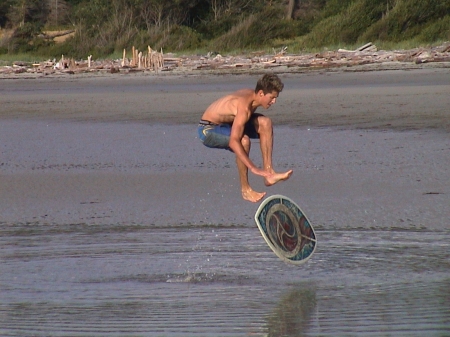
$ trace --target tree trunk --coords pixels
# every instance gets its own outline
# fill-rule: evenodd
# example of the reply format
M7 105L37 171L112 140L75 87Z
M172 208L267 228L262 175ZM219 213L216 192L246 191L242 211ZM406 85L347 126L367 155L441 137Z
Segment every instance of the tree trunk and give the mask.
M295 8L296 0L289 0L287 11L286 18L287 20L291 20L293 17L294 10Z

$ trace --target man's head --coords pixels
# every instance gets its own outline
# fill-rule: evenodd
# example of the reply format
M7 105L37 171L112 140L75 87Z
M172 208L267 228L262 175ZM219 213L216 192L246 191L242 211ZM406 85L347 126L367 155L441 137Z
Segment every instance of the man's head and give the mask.
M266 94L274 92L279 93L283 90L284 85L276 74L266 74L258 80L255 90L255 93L258 93L261 89L264 94Z
M262 106L266 109L270 107L271 105L275 104L277 98L279 94L283 89L284 85L276 74L267 74L258 80L255 90L255 94L258 102L258 106Z

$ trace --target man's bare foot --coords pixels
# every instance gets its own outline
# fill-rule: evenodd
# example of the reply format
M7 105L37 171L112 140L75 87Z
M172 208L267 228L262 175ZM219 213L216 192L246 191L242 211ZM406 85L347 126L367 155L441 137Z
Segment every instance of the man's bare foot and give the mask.
M294 170L289 170L289 171L282 173L275 173L275 172L271 175L265 178L265 185L268 186L274 185L277 182L286 180L292 175L293 171Z
M243 199L249 201L253 202L257 202L263 198L265 196L266 192L257 192L251 189L247 189L249 190L242 191L242 195Z

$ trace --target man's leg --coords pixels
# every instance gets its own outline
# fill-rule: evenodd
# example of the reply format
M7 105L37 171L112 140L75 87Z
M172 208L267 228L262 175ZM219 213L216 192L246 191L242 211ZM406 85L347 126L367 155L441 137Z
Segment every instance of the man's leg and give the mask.
M256 202L260 200L265 196L265 192L262 193L254 191L251 187L248 180L248 168L240 159L236 157L236 162L239 174L242 196L244 199L252 202ZM250 151L251 144L248 136L244 135L241 141L244 149L248 155Z
M263 166L264 170L274 173L272 165L273 138L273 128L271 119L265 116L261 115L255 119L255 126L256 130L259 135L261 152L262 156Z
M255 127L256 131L259 135L261 152L264 170L272 173L272 176L265 178L265 184L269 186L274 184L281 180L285 180L289 178L293 171L291 170L281 173L276 173L272 166L273 138L273 128L271 119L263 115L259 115L254 119Z

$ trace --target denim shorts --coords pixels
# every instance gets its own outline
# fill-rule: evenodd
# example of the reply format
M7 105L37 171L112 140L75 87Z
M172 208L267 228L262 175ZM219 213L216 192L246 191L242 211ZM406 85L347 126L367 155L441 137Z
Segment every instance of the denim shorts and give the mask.
M231 124L216 124L210 123L206 121L200 121L198 128L198 136L204 145L211 148L218 148L230 150L229 143L231 131ZM253 122L254 118L253 116L245 125L244 134L253 139L258 139L259 135L257 132Z

